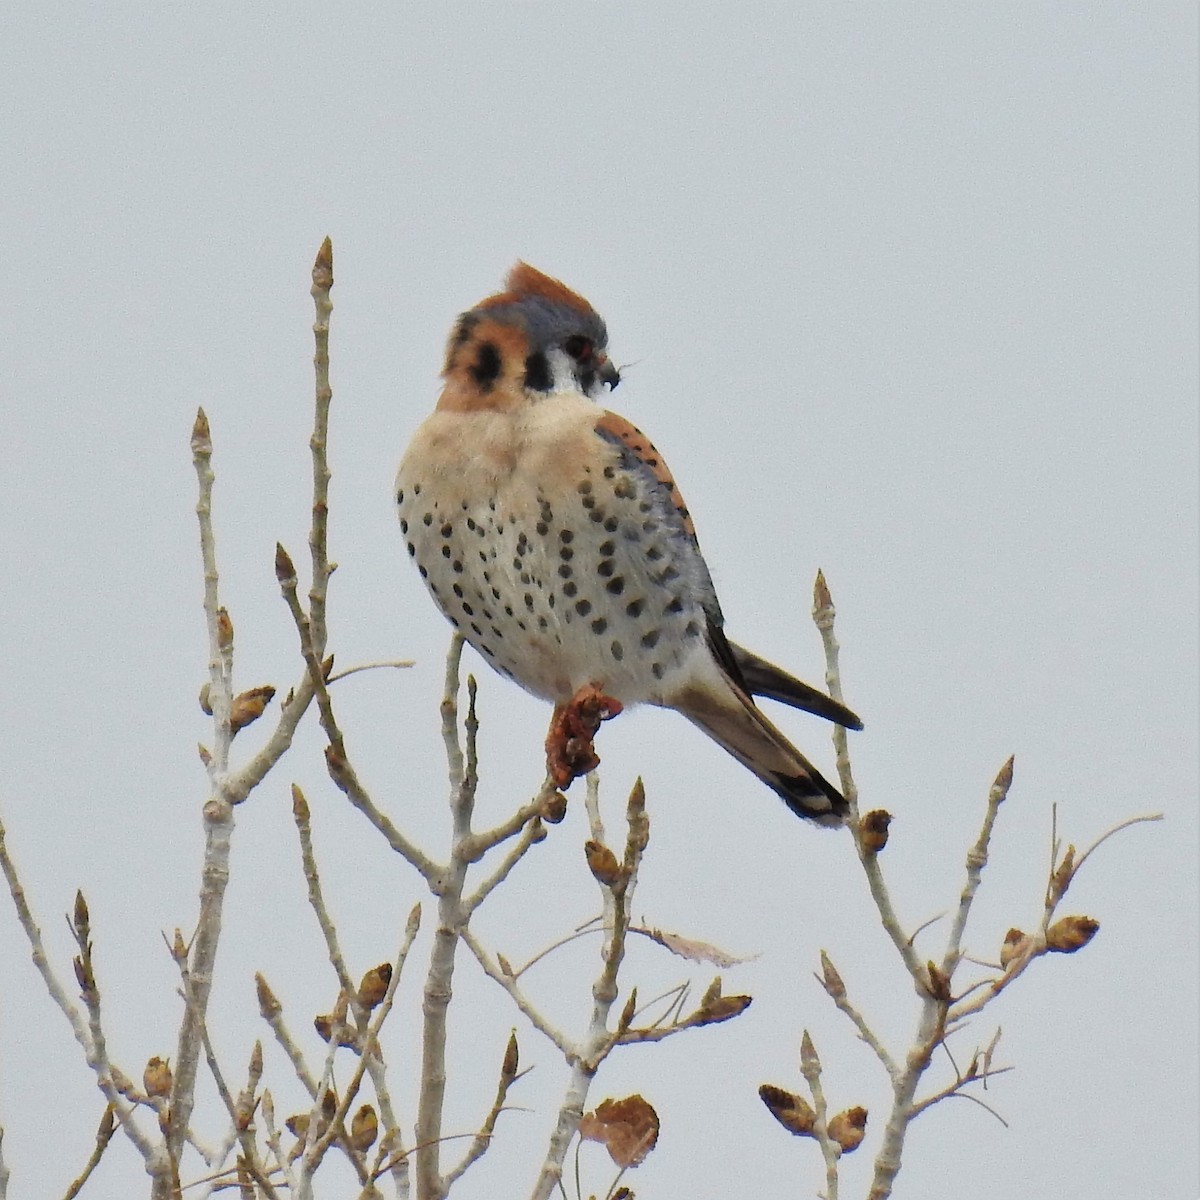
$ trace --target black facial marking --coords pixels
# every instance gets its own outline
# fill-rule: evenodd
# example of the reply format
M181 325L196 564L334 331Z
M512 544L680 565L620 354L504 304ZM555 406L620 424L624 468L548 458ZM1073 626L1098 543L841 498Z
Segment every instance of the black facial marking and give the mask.
M492 342L484 342L480 345L476 360L469 369L472 377L482 390L490 391L501 372L501 358L497 348Z
M545 354L541 352L536 352L529 355L525 361L525 385L527 389L543 392L549 392L553 385L553 381L548 360Z

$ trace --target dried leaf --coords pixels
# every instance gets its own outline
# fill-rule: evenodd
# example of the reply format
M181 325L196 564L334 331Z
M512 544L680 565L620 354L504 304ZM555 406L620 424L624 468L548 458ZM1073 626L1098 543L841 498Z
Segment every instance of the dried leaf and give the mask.
M232 647L234 639L234 629L230 615L225 607L220 607L217 612L217 634L219 647L223 650L228 650Z
M147 1096L161 1098L165 1098L170 1096L173 1081L169 1061L155 1055L149 1059L144 1070L143 1079L144 1090Z
M268 1021L281 1012L281 1005L264 977L261 973L256 973L255 978L257 998L261 1016Z
M828 1122L828 1131L830 1138L838 1144L844 1153L850 1153L860 1145L865 1135L868 1114L866 1109L859 1105L834 1115Z
M655 1146L659 1131L659 1119L653 1107L638 1094L619 1100L608 1099L601 1102L594 1112L583 1115L578 1128L581 1138L596 1141L605 1145L615 1164L623 1169L638 1166Z
M761 1100L775 1118L783 1127L796 1136L811 1136L816 1118L815 1112L804 1098L787 1090L768 1084L759 1086L758 1092Z
M357 1111L352 1119L350 1133L350 1141L352 1146L361 1153L365 1153L374 1143L378 1135L378 1121L375 1109L369 1104L363 1104Z
M260 718L276 692L276 688L270 685L264 685L244 691L234 698L230 712L230 727L234 734Z
M745 995L732 995L720 997L697 1011L695 1024L704 1025L722 1022L736 1017L746 1010L752 1002L752 997Z
M1006 967L1023 952L1028 939L1023 931L1015 927L1009 929L1005 936L1000 952L1000 963L1002 967Z
M369 1012L377 1007L384 999L393 974L392 963L384 962L367 971L360 982L357 996L360 1002Z
M643 928L641 932L673 953L692 961L712 964L724 969L753 960L757 955L737 957L709 943L684 937L678 934L654 928Z
M511 1082L517 1074L519 1067L519 1051L515 1031L513 1031L507 1044L502 1066L502 1077L506 1082Z
M878 809L867 813L861 818L859 826L859 839L864 851L870 854L876 854L886 846L888 839L888 830L893 817L886 810Z
M826 952L822 949L821 953L822 975L822 984L829 996L835 1000L843 999L846 994L844 982Z
M1087 945L1095 935L1099 928L1099 922L1086 916L1075 915L1062 918L1051 925L1046 934L1047 950L1063 953L1072 953Z
M594 840L588 840L584 847L589 869L598 882L607 887L613 887L621 878L622 874L620 866L613 852L604 844Z

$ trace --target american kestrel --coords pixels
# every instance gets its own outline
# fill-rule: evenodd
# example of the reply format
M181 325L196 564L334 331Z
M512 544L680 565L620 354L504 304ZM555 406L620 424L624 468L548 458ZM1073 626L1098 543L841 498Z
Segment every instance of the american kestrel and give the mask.
M795 814L829 827L841 824L848 807L844 798L761 712L752 697L766 696L856 730L861 721L843 705L726 639L722 612L686 506L661 455L637 428L599 403L621 378L607 354L606 325L583 297L523 262L506 279L506 289L459 316L448 342L440 401L413 437L398 471L395 499L407 549L444 616L496 670L555 706L559 721L583 700L595 718L641 702L678 710L779 794Z

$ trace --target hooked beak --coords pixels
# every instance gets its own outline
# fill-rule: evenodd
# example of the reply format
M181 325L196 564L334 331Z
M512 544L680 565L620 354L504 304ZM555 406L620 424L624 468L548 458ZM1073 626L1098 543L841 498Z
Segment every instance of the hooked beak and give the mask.
M600 362L598 368L598 374L601 381L609 386L610 391L615 389L619 384L621 377L619 372L615 365L606 356Z

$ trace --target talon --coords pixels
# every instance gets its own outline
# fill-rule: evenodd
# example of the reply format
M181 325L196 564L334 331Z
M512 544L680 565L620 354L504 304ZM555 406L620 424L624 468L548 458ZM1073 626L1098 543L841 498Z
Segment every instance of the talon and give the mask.
M576 778L594 769L601 762L592 743L601 723L618 715L623 710L620 702L604 694L596 683L581 687L568 703L555 706L546 740L547 768L552 780L558 788L565 788Z

